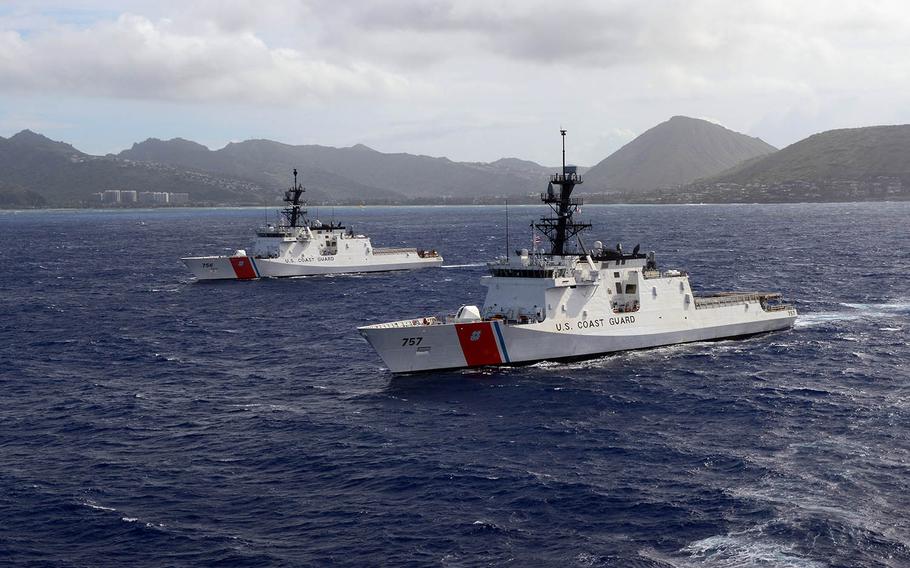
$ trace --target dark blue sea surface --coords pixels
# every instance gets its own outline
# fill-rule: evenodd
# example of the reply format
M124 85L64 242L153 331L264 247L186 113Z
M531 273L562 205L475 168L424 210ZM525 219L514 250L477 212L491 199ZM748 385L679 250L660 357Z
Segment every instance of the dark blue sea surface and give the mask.
M178 259L189 254L222 254L247 245L263 210L200 210L0 212L0 564L18 566L446 566L821 567L910 566L910 272L909 203L821 205L585 206L582 215L596 225L589 239L655 250L661 267L687 269L697 289L782 291L801 311L795 329L742 340L691 344L616 355L585 361L392 377L355 329L359 325L453 311L464 303L483 303L482 263L505 251L503 207L338 208L333 215L372 237L376 246L437 246L452 267L403 273L196 284ZM543 207L512 207L511 247L529 246L528 225Z

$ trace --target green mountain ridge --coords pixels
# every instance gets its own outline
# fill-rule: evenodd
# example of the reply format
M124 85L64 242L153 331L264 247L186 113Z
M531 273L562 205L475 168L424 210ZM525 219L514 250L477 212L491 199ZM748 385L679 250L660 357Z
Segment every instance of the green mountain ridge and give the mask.
M710 178L701 181L710 183L725 182L744 184L751 183L777 183L800 180L844 179L857 180L878 176L894 176L904 178L910 183L910 125L886 125L832 130L816 134L789 146L772 155L741 164Z
M785 148L774 154L744 162L715 176L699 180L684 189L683 193L713 200L731 201L841 201L875 199L910 199L910 125L884 125L832 130L816 134Z
M26 129L0 141L0 207L90 206L99 204L93 193L111 189L189 193L192 204L277 204L290 181L290 171L297 167L309 201L328 203L387 203L492 202L505 196L530 200L556 169L518 158L505 158L492 162L455 162L447 158L398 153L385 154L361 144L345 148L311 145L291 145L262 139L231 143L216 151L186 139L159 140L151 138L115 155L94 156ZM649 202L838 201L854 199L908 199L910 193L910 125L878 126L822 132L778 151L758 139L747 137L706 121L676 116L644 133L588 171L578 194L594 202ZM717 170L697 178L695 171ZM747 156L730 167L729 162Z
M219 203L229 202L244 203L260 203L263 189L254 183L208 175L159 164L135 163L108 156L102 157L85 154L65 143L55 141L30 131L23 131L9 138L0 139L0 206L83 206L95 204L91 194L109 189L130 189L141 191L190 192L196 201Z
M165 141L147 140L117 155L122 159L164 163L234 176L244 175L261 183L273 183L279 179L286 179L287 172L296 167L302 172L304 186L315 188L336 199L395 200L414 198L472 197L528 192L530 183L542 183L543 178L532 176L539 171L532 168L499 168L492 164L455 162L447 158L401 153L382 153L361 144L345 148L311 145L292 145L260 139L231 143L219 150L180 152L183 140Z

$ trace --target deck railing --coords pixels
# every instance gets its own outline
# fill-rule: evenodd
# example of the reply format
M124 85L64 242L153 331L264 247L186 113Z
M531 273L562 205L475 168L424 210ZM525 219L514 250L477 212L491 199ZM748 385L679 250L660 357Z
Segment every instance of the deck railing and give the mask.
M366 326L372 328L407 328L424 326L437 325L441 323L438 318L434 316L429 317L385 323Z
M782 295L778 293L742 293L730 292L728 293L720 293L710 296L695 296L694 301L696 309L712 308L756 302L760 303L764 311L776 311L790 309L790 305L780 304L769 304L769 300L778 300Z
M417 248L373 248L373 255L391 254L417 253Z
M686 271L678 270L669 270L662 272L658 270L654 269L646 269L642 271L642 276L646 279L660 278L677 277L681 277L688 276L688 273Z

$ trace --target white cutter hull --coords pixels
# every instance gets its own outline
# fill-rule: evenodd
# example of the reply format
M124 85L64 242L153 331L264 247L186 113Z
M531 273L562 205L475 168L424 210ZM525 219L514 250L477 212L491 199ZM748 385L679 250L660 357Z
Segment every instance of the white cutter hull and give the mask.
M444 260L440 257L421 258L416 252L408 254L384 255L379 254L354 262L347 262L330 259L323 261L309 262L241 256L212 256L183 258L182 260L198 280L234 279L247 280L262 278L275 278L330 274L411 270L441 266Z
M709 314L693 314L680 317L676 323L667 322L667 313L616 314L611 317L583 320L565 319L526 324L512 324L499 320L442 324L431 318L394 322L358 328L393 373L406 373L432 370L534 362L538 361L590 357L604 354L683 343L747 336L790 328L797 317L794 309L764 311L757 300L707 310Z

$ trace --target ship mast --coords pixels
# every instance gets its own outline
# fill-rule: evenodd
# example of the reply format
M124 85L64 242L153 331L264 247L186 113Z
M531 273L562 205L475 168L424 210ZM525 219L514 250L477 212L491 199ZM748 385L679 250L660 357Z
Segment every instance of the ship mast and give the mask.
M567 131L561 128L560 133L562 137L562 173L551 175L546 194L541 195L541 200L549 206L555 216L541 218L535 226L551 243L550 255L558 256L575 253L567 252L566 245L568 240L590 227L588 223L576 223L572 217L582 203L582 199L570 197L576 185L583 183L581 177L577 175L576 166L566 166L565 159L565 138Z
M307 212L302 206L305 206L305 202L301 202L301 195L305 190L301 184L298 184L297 177L298 172L294 167L293 172L294 181L292 187L285 192L284 201L289 205L282 212L288 227L295 228L300 226L299 221L304 218Z

